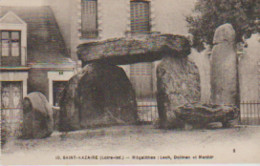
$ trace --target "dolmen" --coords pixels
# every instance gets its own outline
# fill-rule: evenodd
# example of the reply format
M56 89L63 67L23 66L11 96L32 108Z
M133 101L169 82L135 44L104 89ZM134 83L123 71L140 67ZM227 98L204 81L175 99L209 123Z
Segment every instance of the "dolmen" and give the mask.
M176 116L180 123L184 124L185 123L190 125L194 128L204 128L208 127L209 124L213 122L220 122L222 123L222 127L230 127L230 121L231 121L238 118L239 114L239 109L234 105L227 105L207 104L196 103L193 103L189 104L185 104L178 107L174 110L173 110Z
M190 45L188 40L184 37L179 35L163 34L152 34L147 36L138 38L127 37L123 38L116 38L103 41L86 43L79 45L77 51L78 59L82 61L83 68L81 72L72 77L63 92L60 102L60 110L59 131L70 131L96 127L123 124L135 124L138 122L136 98L135 93L130 81L122 68L118 67L117 65L133 64L143 62L152 62L166 57L166 62L169 55L179 56L180 55L185 55L185 57L182 64L178 65L178 71L188 73L189 69L192 65L185 66L187 55L190 54ZM175 63L179 64L180 60ZM195 80L198 79L196 74ZM190 78L194 81L194 77ZM192 62L187 62L189 64Z
M42 93L38 92L33 92L29 94L23 99L23 123L22 134L21 138L26 139L35 139L48 137L52 134L54 126L53 113L51 106L46 98Z
M95 62L87 65L82 69L82 71L72 77L69 81L62 94L60 102L60 110L59 131L70 131L88 128L104 127L114 125L127 125L136 124L138 120L137 111L137 105L135 97L135 93L130 81L122 68L115 65L104 63Z

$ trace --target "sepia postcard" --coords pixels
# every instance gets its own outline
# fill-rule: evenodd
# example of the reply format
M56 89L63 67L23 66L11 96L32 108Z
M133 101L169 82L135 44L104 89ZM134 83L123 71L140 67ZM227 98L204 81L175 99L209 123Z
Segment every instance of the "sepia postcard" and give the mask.
M260 17L260 1L253 0L124 0L0 0L0 93L1 127L1 165L72 165L113 164L260 164Z

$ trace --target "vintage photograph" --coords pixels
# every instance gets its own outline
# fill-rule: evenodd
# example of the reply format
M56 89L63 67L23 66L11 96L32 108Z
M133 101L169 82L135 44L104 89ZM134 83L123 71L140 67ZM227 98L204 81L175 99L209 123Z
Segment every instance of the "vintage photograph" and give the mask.
M231 164L260 164L260 0L254 0L0 0L0 97L1 119L1 165L34 165L119 164Z

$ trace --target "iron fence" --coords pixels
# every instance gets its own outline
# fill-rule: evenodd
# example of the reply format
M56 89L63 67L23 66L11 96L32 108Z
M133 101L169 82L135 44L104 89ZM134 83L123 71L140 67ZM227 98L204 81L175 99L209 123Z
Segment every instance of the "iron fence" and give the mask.
M240 123L243 125L260 125L260 101L242 101L240 104Z
M153 102L149 101L150 102L139 102L137 103L138 115L140 121L143 122L147 123L151 123L157 119L158 119L158 113L157 106L157 102Z
M245 125L260 125L260 101L242 101L240 104L240 124ZM138 102L138 115L141 122L151 123L157 119L158 119L158 112L157 105L156 101L152 102Z

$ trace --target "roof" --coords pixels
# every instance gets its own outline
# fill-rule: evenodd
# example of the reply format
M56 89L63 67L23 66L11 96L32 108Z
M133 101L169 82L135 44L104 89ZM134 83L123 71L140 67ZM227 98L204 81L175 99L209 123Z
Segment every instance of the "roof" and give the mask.
M79 45L77 53L80 60L82 60L83 64L84 65L91 62L96 61L103 61L118 65L135 63L142 62L149 62L161 59L164 56L170 55L176 57L187 57L190 53L190 45L188 40L184 36L168 34L159 34L161 35L155 34L157 35L146 36L143 38L127 38L129 37L121 38L116 38L103 41L87 43Z
M0 6L0 18L6 14L11 11L23 20L27 25L27 61L29 65L34 65L39 64L56 66L60 64L64 65L65 64L71 66L72 62L67 51L66 46L61 34L53 13L50 7L45 6L37 7L16 7Z

